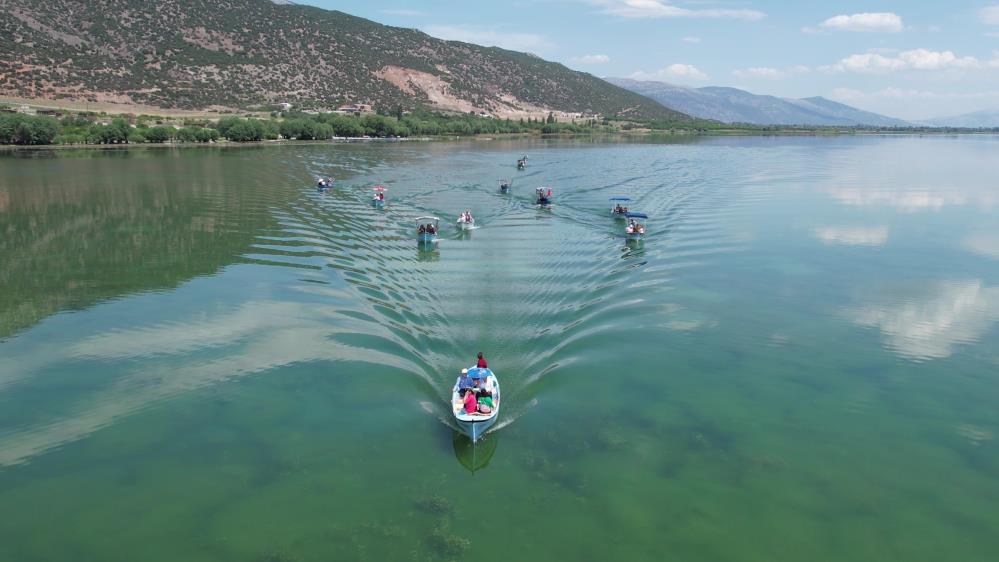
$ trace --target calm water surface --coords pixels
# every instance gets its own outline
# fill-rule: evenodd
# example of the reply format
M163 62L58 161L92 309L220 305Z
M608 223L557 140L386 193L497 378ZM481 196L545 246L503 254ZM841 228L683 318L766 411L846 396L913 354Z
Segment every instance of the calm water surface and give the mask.
M970 561L994 559L999 539L999 138L862 138L702 139L680 143L488 142L0 153L0 559L20 562L425 560ZM447 401L455 373L482 349L504 384L504 408L495 429L473 448L451 428ZM628 245L606 201L617 194L651 216L645 243ZM437 251L418 250L412 220L423 213L441 215L446 225ZM545 212L531 205L534 186L553 186L556 206ZM452 220L469 207L481 228L463 235ZM369 205L370 187L380 182L390 189L384 211ZM312 188L317 173L341 178L327 195ZM513 176L513 194L500 194L496 179ZM525 172L513 168L522 153L531 156Z

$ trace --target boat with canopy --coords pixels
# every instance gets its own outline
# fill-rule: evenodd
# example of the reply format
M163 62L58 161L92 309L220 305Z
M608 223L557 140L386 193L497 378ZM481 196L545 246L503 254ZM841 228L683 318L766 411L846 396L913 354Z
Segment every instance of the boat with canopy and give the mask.
M500 408L501 396L499 383L495 374L488 368L471 367L467 369L467 374L470 379L479 381L477 388L482 389L489 395L492 404L489 413L482 413L478 411L468 414L464 402L464 396L460 387L462 376L457 378L452 391L452 411L459 430L470 438L473 443L482 437L489 428L497 421ZM480 408L484 401L480 393L478 403Z
M422 244L429 244L436 243L439 239L439 226L440 218L433 216L422 216L416 218L417 228L418 242Z
M630 212L625 215L628 220L628 223L625 229L625 233L629 240L639 240L643 238L646 232L645 222L649 217L643 213L632 213Z
M612 197L609 199L611 206L611 215L616 219L624 220L626 215L629 211L628 204L631 200L627 197Z

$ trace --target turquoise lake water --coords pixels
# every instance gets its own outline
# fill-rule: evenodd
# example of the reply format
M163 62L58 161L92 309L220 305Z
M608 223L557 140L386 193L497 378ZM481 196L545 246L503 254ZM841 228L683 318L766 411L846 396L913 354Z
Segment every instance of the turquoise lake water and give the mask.
M999 548L999 137L700 137L679 142L523 141L283 145L225 148L0 152L0 561L242 561L413 560L986 561ZM453 429L448 403L454 376L482 350L504 386L501 420L475 447ZM646 240L629 244L608 210L608 197L630 196L632 209L650 214ZM433 251L417 248L413 219L426 213L442 217L442 239ZM534 207L534 187L553 187L553 209ZM467 207L480 228L461 234L453 221ZM372 208L370 187L387 186L387 207ZM316 192L317 175L338 177L334 190ZM497 179L510 177L513 193L500 194ZM527 170L514 169L523 154L530 155Z

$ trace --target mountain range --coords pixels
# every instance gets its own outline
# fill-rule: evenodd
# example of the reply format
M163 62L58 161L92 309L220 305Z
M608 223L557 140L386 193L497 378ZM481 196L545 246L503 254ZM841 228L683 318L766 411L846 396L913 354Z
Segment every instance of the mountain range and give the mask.
M913 126L909 122L861 110L820 97L794 99L755 94L739 89L727 87L712 87L690 88L654 81L642 81L620 78L604 78L609 82L648 97L664 105L697 118L709 119L730 123L743 123L763 125L857 126L898 127Z
M999 110L983 110L954 116L937 118L922 121L929 125L941 127L982 128L995 128L999 127Z
M0 97L61 99L187 109L240 108L288 102L304 107L331 108L343 103L365 103L386 109L421 107L445 111L486 113L511 118L547 115L549 111L590 115L618 116L690 121L689 117L627 90L530 54L434 38L418 30L391 27L336 11L268 0L0 0Z

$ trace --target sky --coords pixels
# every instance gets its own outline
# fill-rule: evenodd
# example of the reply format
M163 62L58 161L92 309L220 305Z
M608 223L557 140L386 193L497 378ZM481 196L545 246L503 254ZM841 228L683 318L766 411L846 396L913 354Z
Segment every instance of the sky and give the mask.
M985 109L999 111L999 0L889 1L665 0L427 0L415 3L402 0L296 0L302 3L341 11L389 25L419 29L435 37L528 52L601 77L627 77L690 86L732 86L756 93L790 97L822 96L866 110L910 120L950 116Z

